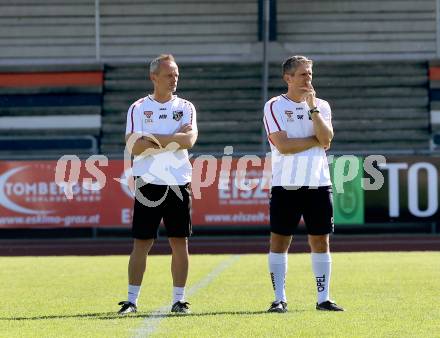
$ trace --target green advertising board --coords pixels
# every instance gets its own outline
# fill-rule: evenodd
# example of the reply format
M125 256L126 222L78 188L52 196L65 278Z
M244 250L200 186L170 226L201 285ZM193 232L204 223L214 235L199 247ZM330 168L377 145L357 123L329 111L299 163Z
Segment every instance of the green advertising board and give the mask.
M334 220L335 224L364 224L364 190L362 189L363 167L363 160L361 157L349 156L342 156L340 157L334 157L334 158L330 166L333 185L334 211Z

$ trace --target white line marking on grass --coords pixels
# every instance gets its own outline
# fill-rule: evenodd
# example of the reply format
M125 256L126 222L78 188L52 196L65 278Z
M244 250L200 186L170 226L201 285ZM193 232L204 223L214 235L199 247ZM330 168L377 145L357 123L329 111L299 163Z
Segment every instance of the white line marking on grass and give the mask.
M169 314L170 309L170 305L165 305L155 310L147 317L146 317L141 326L135 332L134 337L138 338L143 337L147 337L153 333L157 328L162 319L166 318L166 315ZM213 270L197 283L188 289L186 293L187 296L191 296L201 289L207 286L219 275L225 270L234 264L240 257L240 255L235 255L223 261Z

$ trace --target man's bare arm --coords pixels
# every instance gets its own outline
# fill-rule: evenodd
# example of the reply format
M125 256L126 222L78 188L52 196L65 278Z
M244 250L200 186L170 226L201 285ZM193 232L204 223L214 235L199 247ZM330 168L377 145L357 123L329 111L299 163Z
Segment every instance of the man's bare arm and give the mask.
M278 131L269 135L269 137L272 142L281 154L293 154L298 153L316 146L321 146L321 145L317 138L314 136L303 138L288 138L286 131Z
M314 131L316 137L324 149L328 149L329 148L334 135L332 126L330 121L328 122L325 121L320 113L312 113L312 119ZM316 93L312 84L310 83L308 86L303 88L307 93L306 98L305 98L308 105L311 109L317 108Z
M161 152L163 152L158 145L147 138L138 133L134 133L130 134L127 134L125 138L126 142L126 147L131 155L136 156L140 155L146 151L145 155L152 155Z
M151 136L138 134L126 134L126 144L132 156L146 155L146 156L160 153L166 151L179 149L187 149L192 148L197 138L197 132L192 130L191 125L185 124L175 134L167 135L155 134L151 134Z
M193 147L197 139L198 133L192 129L191 125L185 124L174 134L165 135L163 134L152 134L160 145L165 148L170 144L174 142L176 143L180 149L189 149Z
M320 113L314 113L313 112L312 117L313 126L316 137L321 145L326 149L328 149L329 148L334 135L333 130L331 123L332 122L327 122L325 121Z

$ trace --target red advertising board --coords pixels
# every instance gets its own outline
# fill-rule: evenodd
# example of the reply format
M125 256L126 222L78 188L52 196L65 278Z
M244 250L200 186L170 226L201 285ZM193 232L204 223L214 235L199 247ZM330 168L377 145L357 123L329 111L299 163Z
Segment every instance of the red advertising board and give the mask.
M197 199L196 189L198 180L204 182L205 170L201 170L201 166L197 164L198 159L194 160L193 171L193 188L194 196L193 203L194 207L193 218L194 225L264 225L269 224L269 211L268 206L269 200L270 166L270 161L264 163L256 158L253 164L250 158L244 157L238 160L233 158L230 168L225 169L225 161L216 160L216 165L215 176L211 185L205 188L200 188L200 195L201 199Z
M72 186L71 195L66 193L66 189L56 183L55 177L57 161L0 161L0 228L48 228L71 227L128 227L131 223L133 198L124 178L124 166L122 160L111 160L103 164L95 163L95 174L93 174L84 160L78 163L79 175L73 180L78 182ZM268 208L268 194L267 179L263 174L263 164L255 165L245 160L239 163L235 160L232 161L230 170L221 170L222 164L216 158L211 167L210 182L206 181L208 174L203 162L196 159L193 174L193 225L265 225L269 223ZM70 163L66 167L65 181L69 180L74 165ZM100 186L96 185L96 170L101 173ZM248 168L244 181L241 174L244 165Z
M100 190L88 190L83 182L85 178L92 178L87 172L84 165L81 165L79 182L72 187L72 199L68 199L63 188L55 184L55 177L56 161L16 161L12 162L0 162L0 228L35 228L101 226L119 225L121 216L116 217L115 205L120 209L131 206L130 198L121 191L119 183L110 178L118 177L122 167L121 163L116 162L107 167L100 167L107 178L105 187ZM110 193L115 190L115 194Z

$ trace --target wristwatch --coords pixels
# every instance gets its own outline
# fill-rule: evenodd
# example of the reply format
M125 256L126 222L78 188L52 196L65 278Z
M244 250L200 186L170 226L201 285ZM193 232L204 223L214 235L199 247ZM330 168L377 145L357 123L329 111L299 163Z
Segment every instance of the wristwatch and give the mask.
M320 113L320 110L316 107L311 108L308 112L308 114L310 119L312 118L312 114L315 113Z

